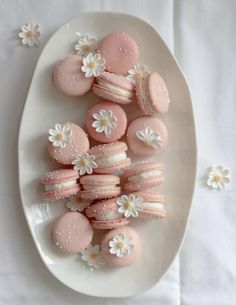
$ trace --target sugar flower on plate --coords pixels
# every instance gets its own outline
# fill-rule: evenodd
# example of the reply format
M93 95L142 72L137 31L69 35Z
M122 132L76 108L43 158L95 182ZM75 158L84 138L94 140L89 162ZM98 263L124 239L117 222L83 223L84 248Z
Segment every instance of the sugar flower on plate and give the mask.
M74 170L79 171L80 175L88 174L92 174L93 170L93 169L97 167L97 165L95 161L95 156L93 155L89 155L88 153L84 153L82 154L78 154L75 160L72 161L72 163L74 166Z
M221 165L216 165L218 166L212 166L208 174L207 185L212 188L221 190L221 189L225 188L225 184L229 183L230 181L229 174L229 170L225 168Z
M149 127L146 128L146 129L138 131L136 133L137 138L145 143L145 144L154 148L161 148L161 144L162 140L160 134L154 131Z
M96 38L93 37L89 35L82 35L78 33L76 34L79 36L79 40L77 42L75 46L75 50L76 50L78 55L85 56L89 53L95 53L96 51L97 46L97 42Z
M119 257L123 257L125 255L129 255L133 249L132 238L124 235L125 234L119 233L121 234L117 234L113 239L109 241L109 252Z
M94 53L90 53L85 57L83 59L83 64L81 68L81 70L85 73L85 77L97 77L104 71L105 67L105 61L101 56L101 55L97 53L93 54Z
M132 81L134 82L141 77L142 77L148 74L149 73L146 66L142 66L138 64L137 64L132 68L128 71L128 73L127 78Z
M86 249L81 252L81 256L82 260L86 262L88 266L92 267L96 269L98 269L100 266L101 265L105 263L105 262L102 255L100 250L100 246L99 245L95 245L93 246L90 244Z
M41 35L40 31L39 30L39 24L38 26L35 22L31 21L28 25L22 25L21 30L22 30L18 35L20 39L21 37L21 41L23 45L26 45L30 47L39 45L39 38Z
M66 205L69 210L75 212L83 212L86 208L90 206L91 202L92 201L86 200L81 199L78 195L75 195L70 197L70 200Z
M54 128L55 129L49 129L49 138L48 136L49 141L53 143L54 146L63 148L70 142L71 130L68 123L66 124L62 127L61 124L57 123Z
M139 196L136 196L132 194L128 195L122 195L116 202L117 205L119 206L118 211L120 213L124 214L125 217L131 217L129 216L136 217L138 216L138 212L143 209L142 208L143 198Z
M116 128L117 124L117 118L114 116L112 111L101 110L99 113L94 113L93 115L94 121L92 124L92 128L93 126L96 130L96 132L100 133L104 132L107 137L109 137L112 130L112 129Z

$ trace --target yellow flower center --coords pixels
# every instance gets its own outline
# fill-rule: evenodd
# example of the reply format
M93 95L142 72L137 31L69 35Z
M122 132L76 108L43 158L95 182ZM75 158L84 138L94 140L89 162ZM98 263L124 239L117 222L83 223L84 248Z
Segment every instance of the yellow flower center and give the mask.
M35 33L32 31L28 31L26 34L26 36L29 38L33 38L31 37L35 36Z
M93 61L89 63L88 66L90 69L94 69L96 66L96 62Z
M84 45L82 48L85 53L87 53L90 49L90 45Z
M62 133L58 133L56 136L56 140L60 141L63 140L64 136Z
M83 159L81 160L80 161L80 165L83 166L87 166L89 162L87 161L89 160Z
M121 250L124 248L124 242L121 242L121 241L117 243L117 248Z
M152 144L150 141L146 140L145 143L147 146L151 146Z
M213 180L216 182L220 182L221 178L221 176L219 175L215 175L217 176L214 176Z
M135 76L138 80L141 76L142 78L142 72L141 71L137 71L135 75Z
M102 121L102 125L107 126L109 124L109 120L107 118L103 118Z
M90 258L93 260L95 260L97 258L97 254L94 252L90 254Z
M127 209L131 209L133 207L133 203L131 201L127 201L129 202L126 202L124 206L126 210Z

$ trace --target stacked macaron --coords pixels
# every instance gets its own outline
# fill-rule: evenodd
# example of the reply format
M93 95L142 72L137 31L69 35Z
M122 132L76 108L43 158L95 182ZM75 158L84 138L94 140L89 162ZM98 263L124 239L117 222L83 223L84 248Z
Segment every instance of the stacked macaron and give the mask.
M160 162L146 160L145 156L159 155L166 147L168 143L168 132L166 126L159 116L168 112L170 101L167 88L163 79L157 72L151 73L147 72L146 68L138 64L139 54L139 47L134 38L124 32L109 34L99 43L95 38L89 35L80 35L75 48L77 53L59 61L56 65L53 72L53 80L56 87L62 94L71 98L80 98L87 93L92 91L102 99L93 105L88 111L84 123L86 130L77 124L70 122L56 123L54 127L49 129L47 147L50 160L60 168L42 175L41 182L45 188L43 195L44 201L55 201L63 199L69 199L66 205L70 211L61 216L54 224L52 236L57 247L65 253L70 254L81 253L82 260L86 261L88 265L97 268L99 264L105 262L112 266L123 267L134 263L140 255L141 243L137 232L127 225L136 218L153 219L161 219L167 217L164 205L165 197L155 190L164 181L163 166ZM130 122L128 113L123 106L137 102L142 115ZM94 230L110 230L104 234L100 245L91 246ZM135 154L144 156L144 160L134 164L128 155L129 149ZM97 142L95 146L91 147L90 140Z

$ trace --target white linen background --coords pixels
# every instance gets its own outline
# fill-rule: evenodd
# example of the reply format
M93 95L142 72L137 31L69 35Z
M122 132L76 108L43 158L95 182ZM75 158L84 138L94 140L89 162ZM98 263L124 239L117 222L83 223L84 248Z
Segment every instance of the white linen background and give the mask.
M115 0L87 1L65 0L42 0L38 1L26 0L0 0L0 68L1 73L0 90L1 94L0 103L0 206L0 304L11 305L29 304L40 305L82 304L89 305L110 304L147 305L162 304L169 305L236 304L236 228L235 224L236 210L235 164L236 146L236 47L235 31L236 27L236 1L152 0ZM143 295L132 299L101 299L85 296L77 293L59 283L47 270L40 259L26 225L19 196L17 170L17 147L18 131L25 99L37 60L45 44L53 32L66 21L86 11L107 10L123 12L137 16L152 24L159 32L178 59L184 71L190 86L193 101L196 123L198 147L198 170L195 193L191 217L185 241L179 255L172 266L159 284ZM208 167L213 164L223 164L231 170L231 184L226 192L209 191L204 185L203 177ZM22 25L33 19L41 25L42 33L40 48L24 48L17 40L17 33Z

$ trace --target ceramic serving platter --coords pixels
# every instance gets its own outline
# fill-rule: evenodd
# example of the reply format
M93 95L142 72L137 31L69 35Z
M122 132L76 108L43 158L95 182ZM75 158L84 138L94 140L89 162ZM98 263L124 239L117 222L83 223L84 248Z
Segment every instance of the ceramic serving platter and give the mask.
M19 136L19 180L22 203L28 226L40 256L50 272L60 281L69 287L81 293L89 295L105 297L129 297L143 293L157 283L170 266L179 250L185 234L190 210L195 180L196 160L196 144L194 122L190 93L184 77L175 59L155 29L145 22L135 17L124 14L108 12L91 12L80 15L59 28L46 45L38 61L30 87L22 118ZM69 121L79 124L83 127L85 114L88 109L100 99L91 92L83 97L77 99L65 97L56 90L52 81L52 71L56 62L72 53L77 38L74 32L87 33L100 39L112 32L126 32L135 38L140 48L140 63L147 65L150 70L159 72L165 80L172 100L169 113L162 118L169 130L169 144L167 150L155 159L164 163L166 181L159 189L166 197L167 219L160 221L155 220L149 221L134 220L131 225L139 232L142 242L142 256L137 263L129 267L117 269L105 266L95 271L83 267L79 255L67 256L58 252L51 239L51 231L54 220L65 212L65 201L50 203L44 202L41 197L42 187L39 182L41 176L44 172L56 168L49 160L46 148L48 129L58 122ZM134 103L124 108L130 119L141 114ZM134 162L141 159L129 153Z

